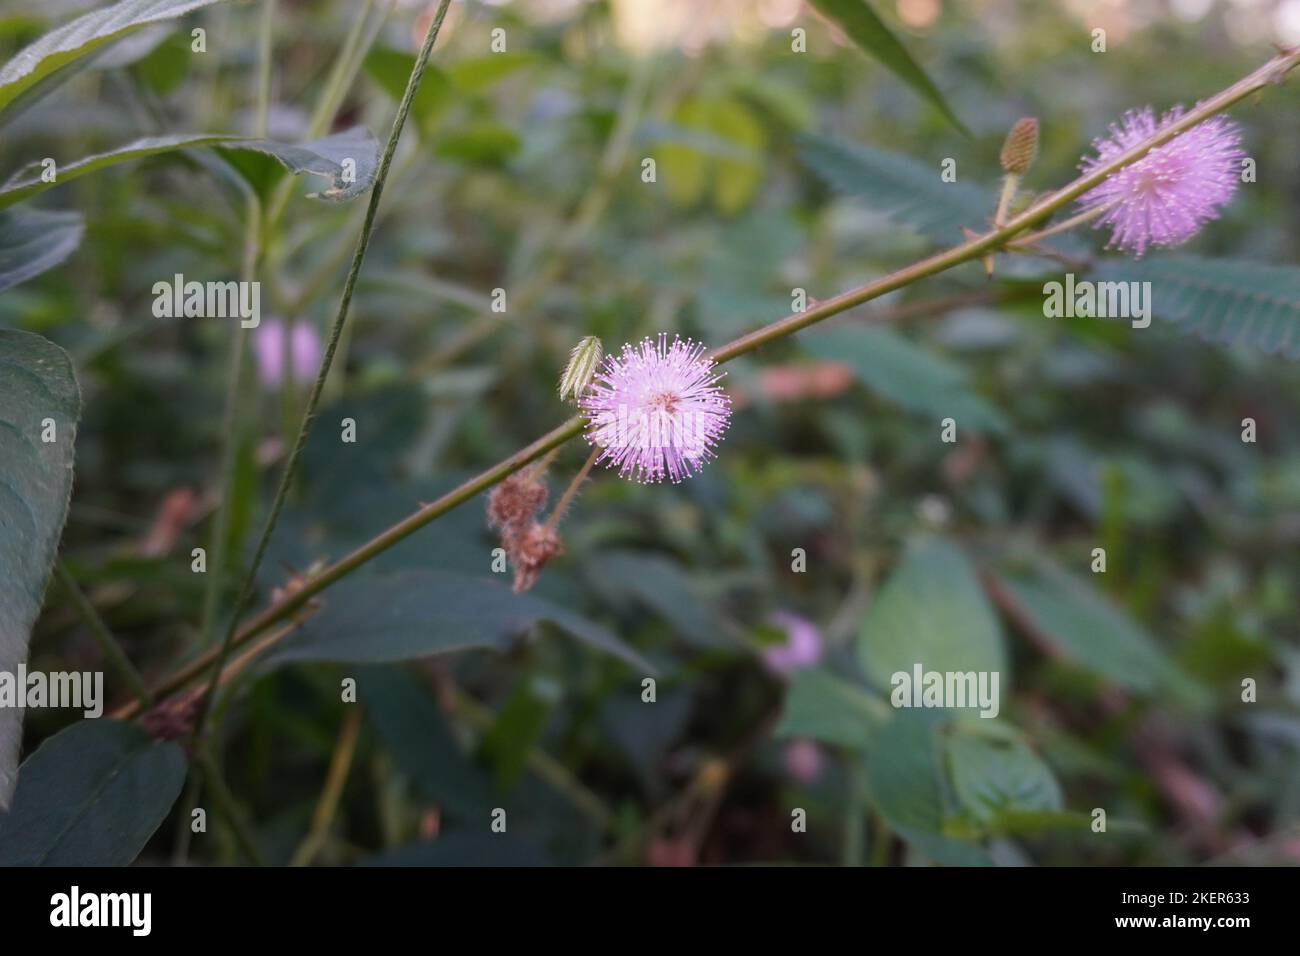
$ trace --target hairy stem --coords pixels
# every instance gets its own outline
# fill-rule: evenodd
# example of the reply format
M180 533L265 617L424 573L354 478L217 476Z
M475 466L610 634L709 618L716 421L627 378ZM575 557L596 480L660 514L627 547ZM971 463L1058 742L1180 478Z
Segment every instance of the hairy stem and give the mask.
M550 531L554 531L575 497L579 488L590 472L600 454L600 448L595 448L590 454L578 472L567 487L546 522L546 526Z

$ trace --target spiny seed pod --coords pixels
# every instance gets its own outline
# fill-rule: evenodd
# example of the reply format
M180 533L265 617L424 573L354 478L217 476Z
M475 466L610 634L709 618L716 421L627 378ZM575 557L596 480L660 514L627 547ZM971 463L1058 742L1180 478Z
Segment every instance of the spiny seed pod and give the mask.
M512 534L518 534L532 519L534 515L543 505L547 496L547 489L539 474L531 467L509 476L491 491L488 502L488 518L490 526Z
M549 526L535 522L511 542L510 557L515 567L513 590L517 593L526 592L534 586L544 565L557 555L563 553L563 547L557 532Z
M568 363L562 375L559 385L560 399L571 398L576 400L591 382L603 357L603 345L597 336L586 336L573 349Z
M1017 121L1008 134L1002 148L1000 157L1002 168L1006 173L1019 176L1025 174L1036 159L1038 148L1038 122L1036 118L1026 117Z

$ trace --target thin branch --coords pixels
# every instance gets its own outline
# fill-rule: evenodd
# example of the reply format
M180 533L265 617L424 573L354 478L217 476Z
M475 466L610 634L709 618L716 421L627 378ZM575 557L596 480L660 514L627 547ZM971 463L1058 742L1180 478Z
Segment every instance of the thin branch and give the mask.
M366 216L342 293L338 310L323 359L309 399L300 429L284 469L268 516L242 584L195 720L194 741L200 742L211 709L212 699L233 645L239 618L251 598L257 574L282 509L308 434L346 322L353 293L370 240L385 181L414 97L451 0L441 0L409 78L371 190Z
M310 831L293 855L290 866L309 866L326 842L337 811L352 763L361 724L361 708L353 706L347 711L329 765L325 783L313 815Z
M1280 83L1300 62L1300 47L1280 53L1258 69L1135 146L1031 205L1002 227L972 237L964 243L821 303L802 313L787 316L730 342L710 354L721 364L923 278L927 278L1001 248L1119 170L1141 159L1152 149L1271 84ZM316 595L358 567L446 513L581 433L586 423L580 415L559 426L472 479L394 525L309 580L294 595L267 608L238 631L232 643L241 645L294 613ZM196 669L205 668L210 654L174 675L156 690L159 697L187 683Z
M89 600L81 590L64 562L60 560L56 563L55 571L60 583L75 609L99 645L106 659L135 695L140 705L147 708L152 702L152 697L142 678Z

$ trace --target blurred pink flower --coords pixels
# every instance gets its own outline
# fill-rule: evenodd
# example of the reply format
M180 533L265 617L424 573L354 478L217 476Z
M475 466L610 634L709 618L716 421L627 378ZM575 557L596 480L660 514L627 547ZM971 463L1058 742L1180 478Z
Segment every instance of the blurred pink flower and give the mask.
M1148 245L1176 246L1192 238L1206 222L1218 218L1220 208L1232 198L1240 181L1242 152L1239 128L1227 118L1216 116L1188 129L1134 163L1115 172L1078 200L1085 210L1105 208L1096 228L1111 227L1110 245L1142 256ZM1176 107L1157 120L1152 108L1126 112L1120 124L1111 124L1109 135L1093 141L1096 157L1085 157L1080 167L1085 174L1108 162L1181 117L1182 107Z
M260 380L267 389L278 388L283 381L285 324L278 319L263 319L253 332L252 343ZM309 382L316 375L323 353L323 344L314 324L304 319L294 323L290 338L290 370L294 383Z
M823 769L823 757L821 749L815 741L805 738L798 738L789 743L784 749L783 760L786 771L794 780L804 784L812 784L820 777Z
M822 638L816 626L806 619L789 612L781 611L772 614L772 623L786 631L786 643L767 646L762 652L763 661L772 672L778 675L787 675L795 671L815 666L821 659L823 648Z

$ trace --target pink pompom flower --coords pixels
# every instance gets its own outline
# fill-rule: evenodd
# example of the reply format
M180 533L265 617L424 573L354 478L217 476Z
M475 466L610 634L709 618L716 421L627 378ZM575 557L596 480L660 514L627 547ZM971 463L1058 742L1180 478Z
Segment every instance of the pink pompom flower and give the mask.
M252 333L252 344L260 382L268 389L277 388L283 382L285 351L285 324L278 319L263 319ZM323 353L323 344L314 324L303 319L294 323L289 339L289 369L293 382L300 383L312 380L317 373Z
M1218 218L1219 210L1232 198L1240 180L1242 152L1240 130L1233 122L1217 115L1185 131L1132 164L1116 171L1078 200L1085 211L1105 208L1095 228L1111 228L1109 246L1133 252L1140 258L1149 245L1168 247L1182 244L1194 236L1206 222ZM1108 135L1094 140L1095 157L1086 157L1079 166L1086 175L1182 117L1182 107L1172 108L1157 121L1154 111L1149 107L1126 113L1119 124L1112 124Z
M619 476L648 483L670 478L675 483L700 471L728 426L731 410L730 400L718 383L721 376L712 360L704 357L704 345L674 337L670 345L665 332L656 341L646 338L636 347L626 343L620 354L607 356L601 370L579 398L579 406L588 419L586 440L601 449L596 461L618 469Z

